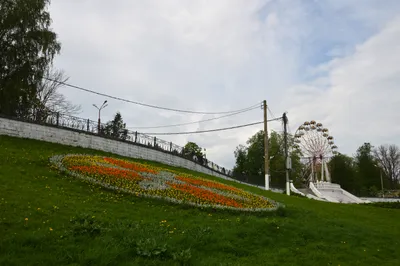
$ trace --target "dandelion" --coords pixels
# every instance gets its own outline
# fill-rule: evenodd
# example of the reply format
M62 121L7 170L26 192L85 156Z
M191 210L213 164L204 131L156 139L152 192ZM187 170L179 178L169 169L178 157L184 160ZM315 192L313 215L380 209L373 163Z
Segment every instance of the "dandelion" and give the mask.
M50 227L49 230L52 231L54 230Z

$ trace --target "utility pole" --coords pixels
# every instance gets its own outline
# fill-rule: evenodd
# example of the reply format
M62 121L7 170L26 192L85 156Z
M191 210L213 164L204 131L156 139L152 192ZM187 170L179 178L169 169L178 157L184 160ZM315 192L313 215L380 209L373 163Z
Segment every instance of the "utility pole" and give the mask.
M267 116L267 104L266 100L263 101L264 119L264 156L265 180L265 190L269 190L269 166L268 147L268 135Z
M290 191L289 174L289 169L291 168L290 165L288 153L287 132L287 125L288 121L286 113L284 113L282 117L283 118L284 128L284 140L285 158L285 163L286 181L286 194L289 195L290 195Z

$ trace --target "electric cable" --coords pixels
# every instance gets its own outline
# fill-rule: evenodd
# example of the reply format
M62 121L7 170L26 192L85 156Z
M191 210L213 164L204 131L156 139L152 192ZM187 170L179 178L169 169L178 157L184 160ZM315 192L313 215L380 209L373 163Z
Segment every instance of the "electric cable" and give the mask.
M248 109L249 107L237 110L228 111L220 112L208 112L194 111L177 109L165 107L149 104L133 101L110 95L98 92L78 86L74 85L68 83L55 80L47 77L43 77L44 79L61 84L65 86L73 88L87 92L105 97L106 97L117 100L134 104L147 107L164 110L168 111L172 111L184 113L199 114L226 114L238 112ZM258 102L257 105L259 104Z
M256 109L258 109L258 103L254 108L254 106L239 112L234 113L226 115L208 119L201 120L193 122L182 123L178 124L167 125L157 126L151 126L147 127L143 126L135 127L126 127L129 129L152 129L161 128L174 127L188 125L195 124L199 123L206 122L219 119L236 115L242 113L250 111Z
M247 124L229 127L216 129L206 130L197 131L185 132L172 132L154 133L143 133L141 134L152 135L177 135L192 134L205 133L212 132L229 130L239 128L246 127L250 126L264 123L264 121L259 121L261 122L256 122ZM268 120L266 121L269 122L274 121L282 119L281 117L277 118Z
M270 113L273 119L274 117L275 119L275 116L267 104L267 108Z

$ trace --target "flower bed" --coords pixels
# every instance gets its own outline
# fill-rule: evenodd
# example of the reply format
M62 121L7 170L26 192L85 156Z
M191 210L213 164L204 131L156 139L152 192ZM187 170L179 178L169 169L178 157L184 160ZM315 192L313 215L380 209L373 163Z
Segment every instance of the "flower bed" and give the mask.
M50 160L58 169L78 178L99 184L105 187L134 194L137 196L166 199L171 202L201 207L205 207L229 209L247 211L267 211L276 210L279 204L262 196L245 191L232 186L167 169L125 160L107 157L75 154L60 156L54 156Z

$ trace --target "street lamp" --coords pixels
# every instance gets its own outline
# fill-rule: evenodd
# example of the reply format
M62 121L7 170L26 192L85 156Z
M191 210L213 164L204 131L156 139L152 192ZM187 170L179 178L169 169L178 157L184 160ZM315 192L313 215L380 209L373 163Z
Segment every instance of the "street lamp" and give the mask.
M107 104L107 100L106 99L100 107L99 107L95 104L92 105L97 109L98 109L98 134L100 134L100 124L101 126L100 114L101 110L108 106Z

